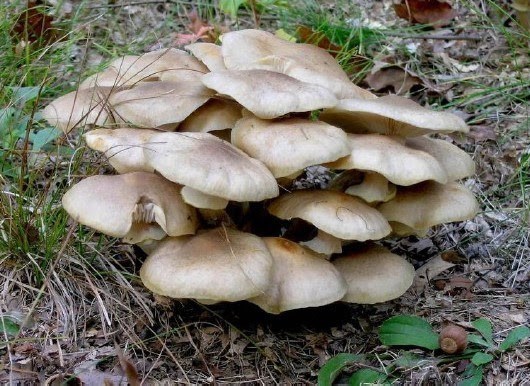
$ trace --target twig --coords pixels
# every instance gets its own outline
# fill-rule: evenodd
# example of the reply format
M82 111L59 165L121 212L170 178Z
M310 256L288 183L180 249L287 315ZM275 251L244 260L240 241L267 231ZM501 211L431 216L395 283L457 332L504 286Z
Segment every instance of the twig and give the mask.
M407 39L423 39L446 40L459 40L478 41L483 40L483 37L476 35L413 35L397 33L386 33L385 31L385 35L392 37L397 37Z

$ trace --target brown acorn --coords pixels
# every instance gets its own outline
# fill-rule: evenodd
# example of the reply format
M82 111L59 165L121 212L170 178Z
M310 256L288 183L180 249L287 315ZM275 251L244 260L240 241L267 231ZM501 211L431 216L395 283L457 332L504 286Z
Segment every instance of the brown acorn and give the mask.
M467 331L461 327L453 324L450 324L443 328L440 333L439 340L440 347L443 352L450 354L461 353L466 349L467 345Z

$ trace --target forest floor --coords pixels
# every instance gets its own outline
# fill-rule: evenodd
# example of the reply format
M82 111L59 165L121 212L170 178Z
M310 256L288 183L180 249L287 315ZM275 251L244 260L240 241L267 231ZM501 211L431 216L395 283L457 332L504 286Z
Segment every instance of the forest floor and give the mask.
M472 330L474 321L483 317L492 323L494 343L500 343L514 328L530 323L530 228L528 224L530 184L530 63L529 32L517 24L518 17L508 1L464 0L452 2L454 12L443 27L432 28L397 17L391 1L302 1L290 5L280 1L246 1L236 14L221 11L216 1L107 1L49 0L40 5L56 32L37 36L38 43L23 45L31 36L17 28L27 4L15 2L1 11L0 119L0 384L104 384L216 384L315 384L321 367L339 353L365 354L366 362L347 366L337 382L347 382L347 375L363 367L386 373L388 382L413 385L451 385L463 380L470 358L442 360L441 354L412 347L390 347L380 344L377 331L383 322L394 315L415 315L426 319L438 332L444 323L453 322ZM427 236L385 240L385 245L426 271L404 296L388 303L365 306L338 303L319 308L290 311L275 317L248 303L204 305L191 301L175 301L153 295L143 287L137 273L144 257L139 250L71 222L60 206L60 196L79 177L112 171L101 156L85 148L79 135L62 136L45 125L38 112L56 97L74 89L87 76L105 67L112 59L127 54L139 54L163 47L180 47L198 37L201 27L211 32L201 36L245 28L257 28L294 35L301 25L318 34L321 47L339 51L338 57L356 83L380 95L397 92L425 105L459 114L470 126L470 134L442 136L475 157L477 174L464 182L480 201L481 211L473 220L436 227ZM526 340L506 351L488 350L495 358L484 366L483 383L491 385L530 384L530 343ZM441 11L429 9L427 15L437 20ZM41 16L30 14L33 22Z

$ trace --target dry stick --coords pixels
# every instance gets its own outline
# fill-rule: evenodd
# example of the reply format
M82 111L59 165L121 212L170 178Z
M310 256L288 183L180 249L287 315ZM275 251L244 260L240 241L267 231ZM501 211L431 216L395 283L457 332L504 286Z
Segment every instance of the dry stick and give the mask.
M422 39L445 40L460 40L479 41L484 38L477 35L413 35L398 33L386 33L385 31L385 35L392 37L397 37L405 39Z

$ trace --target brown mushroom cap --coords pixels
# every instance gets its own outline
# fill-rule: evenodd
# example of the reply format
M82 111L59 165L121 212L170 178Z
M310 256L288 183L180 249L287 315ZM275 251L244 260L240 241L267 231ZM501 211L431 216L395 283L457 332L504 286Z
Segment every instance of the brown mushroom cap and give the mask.
M207 68L211 71L226 71L227 69L224 62L221 51L221 46L211 43L200 42L187 45L185 48L190 51L193 55L206 65Z
M147 259L141 267L140 276L145 286L155 293L174 298L190 298L205 299L209 301L237 301L260 295L266 291L271 281L272 267L272 257L266 245L262 239L254 235L223 227L210 230L192 237L169 238L163 242Z
M479 209L479 205L473 194L464 186L453 182L446 184L440 184L430 181L408 187L399 187L395 198L387 202L380 204L377 208L388 220L398 222L418 230L429 228L435 225L450 222L467 220L473 218L477 213Z
M155 171L147 162L144 155L143 146L150 141L151 136L160 131L146 129L124 128L119 129L100 129L92 130L84 134L87 146L96 151L103 152L108 159L110 164L121 174L140 171L151 172Z
M362 241L379 239L389 234L391 229L388 223L376 209L372 208L359 199L341 192L322 190L299 190L284 195L272 201L268 208L270 213L280 218L289 220L293 218L300 218L309 222L325 232L341 239Z
M207 89L199 81L183 81L181 82L153 82L143 83L133 88L117 92L110 97L109 101L115 114L116 119L129 125L148 128L162 128L173 131L177 126L181 122L202 105L213 95L212 91Z
M442 183L447 182L447 174L438 161L428 153L410 148L403 144L401 138L375 134L348 134L348 139L350 144L351 154L334 162L326 164L327 167L338 169L352 169L376 172L382 175L396 185L408 186L427 180L433 180Z
M273 258L272 278L268 288L259 296L248 299L248 301L257 305L269 313L277 314L289 310L308 307L315 307L331 303L341 299L345 293L345 284L343 279L331 263L312 251L286 239L280 238L263 238Z
M244 71L228 71L212 72L203 76L202 80L205 85L221 94L230 96L247 109L260 118L271 119L293 112L304 112L334 106L338 101L329 90L321 86L300 81L283 74L264 70L246 70Z
M273 121L260 119L255 117L247 117L239 120L232 131L232 143L252 157L260 160L268 167L276 178L288 176L312 165L333 161L350 153L349 145L346 134L340 129L322 122L305 120L297 118L281 119Z
M97 125L101 126L111 124L114 122L109 112L108 97L114 89L106 87L98 87L74 91L58 98L53 101L42 110L43 118L47 120L49 124L58 128L65 133L69 133L73 128L77 128L86 125Z
M442 166L448 177L448 181L453 181L468 177L475 173L475 164L472 158L467 153L456 146L444 140L431 138L425 136L409 138L408 137L405 143L407 147L425 152L434 157Z
M303 82L316 84L329 89L335 94L338 99L353 98L364 98L371 99L377 97L371 93L353 84L347 75L335 59L326 51L312 44L299 44L283 40L268 32L250 29L228 32L222 36L222 53L226 67L230 70L251 70L258 69L282 73Z
M191 133L161 133L153 135L149 144L144 147L144 154L150 165L169 180L188 186L209 195L220 197L232 201L259 201L277 196L279 191L276 181L271 173L261 162L250 157L229 143L219 139L208 133Z
M394 299L404 294L412 284L415 274L414 267L404 259L375 244L370 244L359 251L340 257L333 261L333 264L345 279L348 287L347 292L342 300L350 303L367 304L372 304L386 301Z
M196 233L197 221L195 210L183 202L180 193L181 187L153 173L138 172L121 175L99 175L90 177L81 181L68 190L63 197L62 201L64 209L77 221L110 236L124 238L124 241L131 243L139 242L149 238L161 239L166 235L177 236Z
M406 98L394 95L387 95L374 100L358 99L348 99L342 100L335 106L320 113L319 119L352 133L378 133L388 135L396 135L409 137L432 133L468 132L469 128L461 118L453 114L446 112L432 111Z

